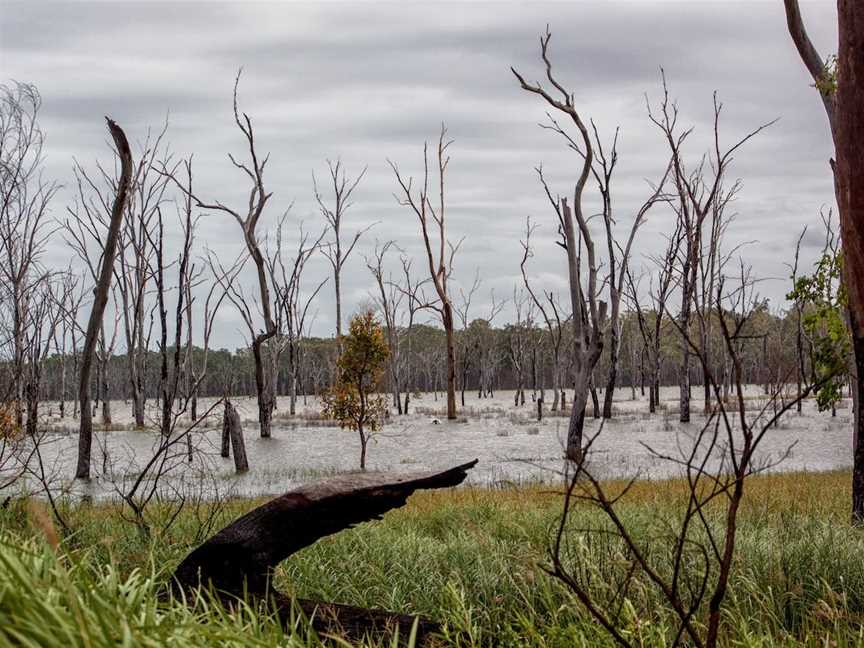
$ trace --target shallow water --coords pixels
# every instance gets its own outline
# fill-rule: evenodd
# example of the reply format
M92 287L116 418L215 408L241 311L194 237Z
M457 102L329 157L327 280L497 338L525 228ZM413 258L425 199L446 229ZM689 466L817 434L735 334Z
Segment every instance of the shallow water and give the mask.
M495 401L469 402L470 413L463 422L433 422L433 416L421 414L393 418L369 444L366 467L371 470L415 471L444 468L478 458L480 463L469 473L469 484L494 484L560 480L567 418L547 416L541 423L531 419L534 406L530 402L516 411L512 405L512 395L502 394ZM305 482L332 474L358 470L360 445L356 433L331 427L274 426L272 439L259 439L256 426L250 420L243 424L251 472L240 476L234 475L233 460L219 457L220 431L212 429L194 433L194 461L186 463L186 444L179 445L169 464L166 495L172 496L171 489L202 492L207 496L277 494ZM694 437L704 425L705 417L695 416L690 424L679 424L675 413L648 415L644 401L623 401L615 404L622 413L606 423L590 449L590 470L599 477L629 477L662 478L681 474L680 465L659 458L650 451L679 458L693 447ZM41 453L47 474L53 475L54 488L97 498L116 496L119 489L127 489L152 453L158 438L152 431L97 431L93 451L93 479L88 485L68 479L74 471L77 448L77 434L48 434ZM787 412L778 428L769 430L756 453L756 464L785 459L771 470L832 470L851 466L851 408L840 410L837 417L815 411L809 402L803 415ZM598 431L599 420L586 419L586 439ZM721 444L708 466L716 469L723 449ZM443 405L426 398L416 404L427 407Z

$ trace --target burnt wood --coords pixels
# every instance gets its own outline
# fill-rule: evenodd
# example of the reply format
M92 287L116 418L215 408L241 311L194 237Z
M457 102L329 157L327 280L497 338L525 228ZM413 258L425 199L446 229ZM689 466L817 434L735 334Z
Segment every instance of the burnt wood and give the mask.
M269 583L273 569L290 555L322 538L363 522L380 519L387 511L403 506L409 496L417 490L452 487L461 483L476 460L442 471L408 474L373 472L340 476L292 490L243 515L195 549L183 560L174 573L174 587L180 590L193 589L201 585L210 586L223 597L254 598L273 597L282 615L289 616L292 609L290 598L271 589ZM336 633L355 638L373 634L388 633L398 627L401 637L407 636L416 617L390 612L315 601L300 600L296 603L311 619L316 630ZM419 619L418 635L422 637L434 632L438 625L428 619Z

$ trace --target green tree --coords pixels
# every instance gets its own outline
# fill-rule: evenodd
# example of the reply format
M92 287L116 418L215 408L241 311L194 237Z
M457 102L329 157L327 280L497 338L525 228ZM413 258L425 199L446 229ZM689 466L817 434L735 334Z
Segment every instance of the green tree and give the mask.
M847 307L846 291L841 281L843 258L836 244L827 244L823 254L817 261L812 275L798 278L787 298L802 305L802 327L811 345L811 382L816 385L816 398L820 412L832 408L842 398L842 388L845 383L852 349L850 335L844 314Z
M352 318L347 336L342 337L342 351L337 361L337 375L334 384L323 394L324 414L340 422L340 427L353 430L358 433L361 445L360 470L366 470L366 454L368 442L372 435L380 426L388 411L386 397L379 392L389 351L383 330L370 309Z

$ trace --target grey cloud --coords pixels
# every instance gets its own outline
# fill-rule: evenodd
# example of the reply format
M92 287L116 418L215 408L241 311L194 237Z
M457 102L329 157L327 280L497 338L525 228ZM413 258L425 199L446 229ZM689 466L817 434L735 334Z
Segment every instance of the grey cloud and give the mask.
M645 179L656 180L667 161L663 143L645 115L644 93L657 100L662 65L681 107L681 123L695 126L687 161L695 164L710 139L711 93L716 89L725 104L722 134L729 140L772 118L783 119L737 154L733 174L745 179L729 244L756 238L751 257L759 275L786 277L784 264L804 223L818 230L818 209L833 199L826 162L831 150L824 114L786 34L780 2L645 2L384 4L204 3L5 3L0 22L1 76L36 82L43 94L50 175L69 183L72 155L88 164L109 154L101 115L112 114L136 140L171 111L170 140L177 155L196 154L196 187L201 194L240 205L246 198L245 181L225 158L228 151L243 153L243 142L231 120L231 88L238 66L244 65L240 104L253 118L261 149L272 153L267 177L274 194L267 225L296 199L292 214L313 230L321 223L311 193L311 172L324 173L324 159L342 156L352 174L369 165L345 230L377 222L351 263L344 287L354 305L364 300L370 284L360 255L370 252L375 238L397 240L422 269L416 219L391 197L396 188L387 157L416 177L422 167L422 141L433 141L443 120L455 141L448 188L451 238L466 236L456 273L468 282L478 265L486 279L483 301L493 286L499 297L510 293L517 275L526 215L539 224L531 273L549 286L560 285L563 264L550 211L532 168L542 162L555 191L570 192L577 162L553 135L536 127L546 110L537 99L520 91L508 68L512 65L531 80L542 75L537 38L548 22L553 29L552 56L560 76L573 88L585 114L594 118L606 138L621 124L621 161L615 187L619 226L624 228L646 193ZM231 219L212 213L199 237L221 255L234 255L241 249ZM812 34L824 54L833 50L835 13L828 2L803 6ZM670 215L653 212L637 241L637 264L662 246ZM326 334L332 326L332 286L320 298L317 332ZM217 343L232 346L239 341L237 321L225 314ZM310 284L328 274L325 262L310 266ZM786 290L781 281L764 288L778 304ZM808 243L806 264L819 251Z

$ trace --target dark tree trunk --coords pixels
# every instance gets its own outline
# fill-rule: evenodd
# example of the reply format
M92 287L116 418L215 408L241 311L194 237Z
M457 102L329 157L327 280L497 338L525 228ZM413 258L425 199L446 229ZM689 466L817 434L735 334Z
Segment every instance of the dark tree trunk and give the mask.
M864 6L859 0L838 0L839 44L837 58L837 87L834 105L834 137L836 160L834 167L835 187L840 216L844 277L847 291L855 361L858 400L855 415L852 497L852 519L859 523L864 521L864 419L861 412L864 390L864 180Z
M235 471L239 473L247 472L249 468L246 452L244 439L239 415L236 410L230 402L226 402L226 414L228 421L228 432L234 457Z
M175 590L192 593L198 586L209 584L228 603L237 598L249 601L274 600L282 618L289 618L292 611L290 598L273 590L270 581L273 569L287 557L322 538L365 521L380 519L385 512L402 506L415 490L451 487L461 483L477 460L444 471L411 475L371 473L345 475L291 491L256 508L227 526L190 553L181 563L174 574L173 585ZM394 613L313 601L297 601L319 632L333 632L354 642L367 639L369 634L388 634L398 627L400 637L407 637L415 618ZM429 633L438 629L438 623L420 619L420 645L424 645ZM185 600L194 601L195 595Z
M87 326L82 356L78 395L81 412L76 478L89 479L90 473L92 442L92 411L90 405L90 392L91 372L97 338L108 299L119 234L132 175L132 156L126 136L120 127L108 118L108 127L114 141L121 164L121 173L112 210L110 224L105 242L99 276L94 295L94 300Z
M229 419L229 410L230 404L228 400L226 399L224 406L223 418L221 436L221 443L220 456L227 459L230 455L230 442Z
M455 355L452 307L448 300L443 303L443 315L442 319L446 334L447 368L447 418L454 421L457 417L455 386L456 371L455 366Z
M607 380L602 412L602 418L607 419L612 418L612 409L614 393L617 379L618 364L619 334L614 326L610 331L609 339L610 365Z

